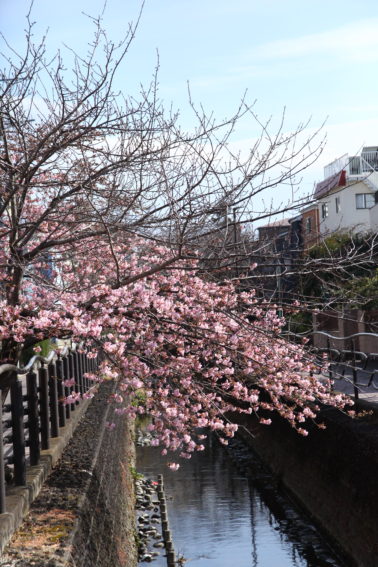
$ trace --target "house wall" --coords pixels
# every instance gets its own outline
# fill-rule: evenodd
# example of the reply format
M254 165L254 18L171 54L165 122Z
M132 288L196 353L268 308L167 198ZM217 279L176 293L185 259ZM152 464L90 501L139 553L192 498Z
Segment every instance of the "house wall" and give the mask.
M370 223L371 229L375 231L378 231L378 204L375 205L375 206L370 209L369 208Z
M283 238L287 238L290 230L290 225L287 221L287 223L283 225L269 225L258 228L259 234L259 241L264 242L268 241L272 243L272 244L275 249L275 240Z
M302 216L302 230L303 246L304 250L306 250L317 243L319 238L319 212L318 208L311 208L313 209L303 211ZM308 233L307 224L308 219L311 219L311 231Z
M339 188L331 193L320 199L318 207L319 212L320 234L326 234L341 230L359 232L365 231L371 229L371 209L357 209L355 195L361 193L369 193L374 195L374 191L366 184L362 180L351 184L343 188ZM328 217L322 218L322 203L328 203ZM340 198L340 212L336 213L336 197ZM377 222L378 220L378 210L377 212Z

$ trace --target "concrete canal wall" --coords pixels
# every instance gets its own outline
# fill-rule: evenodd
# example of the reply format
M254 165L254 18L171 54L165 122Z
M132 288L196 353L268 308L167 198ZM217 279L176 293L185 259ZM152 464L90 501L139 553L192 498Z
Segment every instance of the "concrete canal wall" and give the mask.
M328 429L321 430L312 425L308 438L301 437L285 422L276 416L271 426L260 425L250 417L244 419L241 433L245 439L254 449L282 483L306 509L315 521L340 547L351 564L357 567L377 567L378 563L378 410L376 406L365 404L364 409L373 409L373 414L365 417L353 420L334 410L323 410L321 417Z
M134 423L130 423L126 417L114 415L113 408L107 404L107 397L99 406L100 414L93 413L94 420L87 432L87 436L98 436L94 449L92 465L88 472L86 488L80 503L80 509L67 558L66 567L135 567L137 563L137 555L135 533L135 490L134 486L135 456ZM109 423L115 423L114 430L108 427Z

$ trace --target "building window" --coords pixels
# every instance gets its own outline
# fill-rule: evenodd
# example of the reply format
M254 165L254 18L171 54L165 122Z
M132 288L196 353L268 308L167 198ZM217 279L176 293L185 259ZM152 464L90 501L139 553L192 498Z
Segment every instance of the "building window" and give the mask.
M321 207L321 213L322 219L324 219L328 217L328 203L323 203Z
M336 213L339 213L341 209L340 204L340 197L336 197L335 200Z
M312 229L312 221L311 217L307 217L306 222L306 232L307 234L311 233Z
M375 199L374 194L370 193L366 193L362 194L357 194L355 195L356 201L356 208L359 209L367 209L373 207L375 204Z

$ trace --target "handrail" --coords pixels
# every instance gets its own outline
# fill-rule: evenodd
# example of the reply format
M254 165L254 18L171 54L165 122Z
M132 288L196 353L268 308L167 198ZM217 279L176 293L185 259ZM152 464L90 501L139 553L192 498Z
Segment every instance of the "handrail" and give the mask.
M361 155L360 157L361 165L361 169L362 173L371 172L375 171L375 169L370 162ZM369 152L369 153L374 155L374 156L376 160L376 152ZM367 170L366 168L367 165Z
M295 333L292 331L286 331L280 336L294 337L301 339L316 335L320 335L327 338L327 346L313 346L314 351L325 353L336 356L337 360L331 358L328 370L329 378L340 380L349 383L353 386L354 399L358 399L362 388L373 388L373 390L378 390L378 386L375 382L375 377L378 376L378 368L374 368L368 369L368 363L378 359L378 352L370 352L368 353L355 349L353 338L364 337L370 337L378 339L378 334L366 332L355 333L345 336L336 336L324 331L315 330L312 330L301 333ZM351 349L336 348L330 344L332 340L345 341L352 341ZM370 375L367 385L358 381L358 372ZM346 369L353 374L351 378L345 375ZM353 364L348 363L347 357L352 358ZM344 369L337 374L337 370L340 366Z
M349 340L352 338L360 336L369 336L378 338L378 334L374 333L363 332L359 333L355 333L344 337L336 336L330 334L323 331L314 330L312 331L306 331L302 333L295 333L291 331L286 331L281 335L283 336L287 334L300 337L304 337L310 335L318 334L326 336L333 339L340 340Z
M59 436L59 428L64 427L81 400L93 395L93 383L89 378L98 370L99 358L89 356L83 349L85 343L79 343L53 350L45 357L40 354L34 354L24 366L7 363L0 365L0 375L9 374L11 384L3 389L10 395L10 403L0 403L0 514L6 512L5 485L5 467L13 464L14 483L21 486L26 484L26 447L29 448L30 465L37 465L40 461L41 450L50 448L50 439ZM3 449L4 444L8 447L5 455ZM4 423L2 417L5 414L11 415L6 417ZM3 426L7 429L4 435ZM23 419L27 415L27 420Z
M32 356L32 357L25 366L22 367L7 363L0 365L0 375L6 372L14 372L19 375L25 374L31 370L37 362L41 362L43 364L49 364L60 357L65 356L71 352L76 352L77 348L81 348L82 345L71 347L66 346L61 349L57 350L51 350L47 357L37 354Z

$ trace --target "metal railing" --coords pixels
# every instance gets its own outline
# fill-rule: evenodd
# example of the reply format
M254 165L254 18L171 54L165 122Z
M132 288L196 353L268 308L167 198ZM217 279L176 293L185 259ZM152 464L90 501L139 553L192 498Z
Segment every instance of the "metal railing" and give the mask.
M335 336L323 331L312 331L304 333L296 333L288 331L282 335L298 342L302 342L304 338L313 338L317 335L325 338L325 346L309 345L309 351L315 355L327 354L328 358L328 366L327 373L330 380L338 383L338 390L352 394L356 400L360 398L360 393L373 393L378 392L378 347L376 352L367 353L357 348L358 340L363 337L376 340L378 345L378 334L365 332L352 334L347 336ZM319 372L323 373L324 363L320 358L318 362L319 368ZM338 341L342 341L342 346L348 346L348 348L337 348Z
M368 152L360 156L356 156L350 157L348 165L348 171L349 175L359 175L370 172L378 170L378 156L377 152Z
M64 427L83 398L95 384L84 374L97 372L98 364L97 358L90 357L80 348L67 348L51 352L46 358L40 355L34 355L24 367L7 364L0 365L0 376L5 375L10 386L5 399L0 405L0 513L6 513L6 484L6 474L13 477L12 484L22 486L26 484L27 465L33 466L40 464L41 450L50 449L50 439L59 436L59 428Z
M326 178L343 170L343 169L347 171L348 175L360 175L378 170L378 151L365 151L359 156L350 156L346 154L335 160L326 166L324 168L324 177Z

